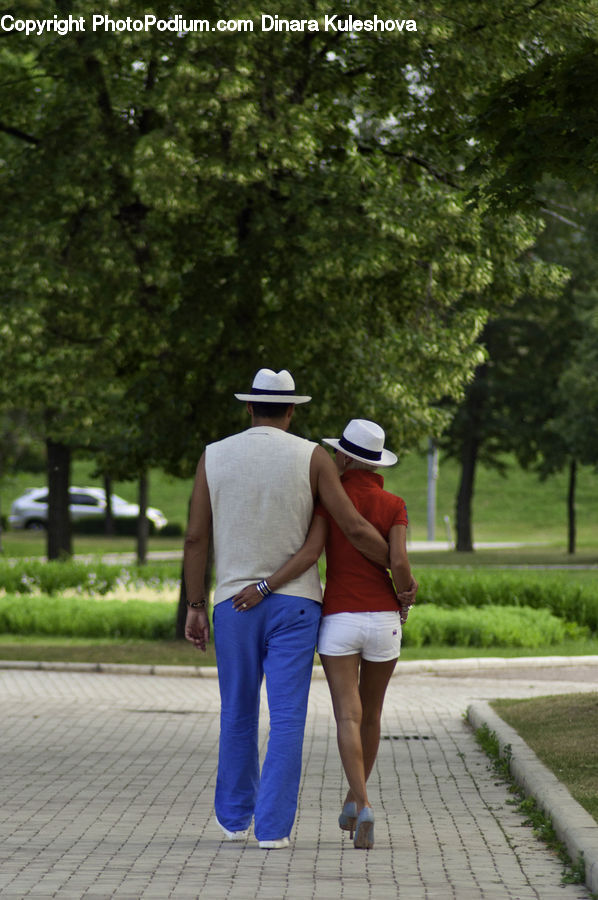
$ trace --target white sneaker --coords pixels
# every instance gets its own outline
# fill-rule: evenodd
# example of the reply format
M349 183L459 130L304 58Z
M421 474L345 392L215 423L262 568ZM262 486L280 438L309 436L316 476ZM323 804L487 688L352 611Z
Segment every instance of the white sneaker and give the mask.
M260 849L281 849L285 848L289 846L289 838L285 836L284 838L275 840L271 840L259 841L259 845Z
M247 839L249 831L249 829L237 831L230 831L221 824L216 817L216 821L223 833L226 840L231 841L241 841Z

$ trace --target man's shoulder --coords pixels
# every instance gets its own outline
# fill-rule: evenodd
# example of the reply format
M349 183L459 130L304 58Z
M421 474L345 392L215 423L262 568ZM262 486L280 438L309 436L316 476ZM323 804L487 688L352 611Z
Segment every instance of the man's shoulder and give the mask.
M291 448L307 450L312 453L319 445L315 442L278 428L255 426L213 442L206 446L206 454L210 455L219 453L237 445L247 444L252 438L267 437L279 446L287 446Z
M298 444L309 446L313 448L319 446L317 443L309 439L294 434L290 432L283 432L287 439Z
M211 451L218 448L228 444L237 442L247 431L242 431L224 437L216 441L211 442L206 445L206 452Z

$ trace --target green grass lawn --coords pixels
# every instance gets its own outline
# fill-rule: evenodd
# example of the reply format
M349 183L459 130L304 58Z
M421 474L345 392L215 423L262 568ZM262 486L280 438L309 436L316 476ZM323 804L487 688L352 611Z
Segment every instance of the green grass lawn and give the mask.
M566 554L567 528L566 508L567 476L563 472L542 482L532 473L523 472L512 460L507 459L507 476L503 476L480 465L476 482L474 501L474 540L479 542L500 541L518 541L537 545L533 550L540 561L552 555L563 561L571 560ZM407 504L410 519L409 536L411 540L425 540L427 536L427 456L411 453L402 458L398 466L383 472L388 489L403 496ZM576 502L578 553L574 561L598 563L598 476L592 467L579 467ZM193 479L175 479L155 469L150 474L150 504L163 510L169 521L185 526ZM445 516L449 516L453 538L455 499L459 476L459 466L453 461L440 462L437 486L436 521L436 540L446 540ZM0 503L3 514L8 515L12 501L27 488L45 484L45 474L18 473L4 480L0 488ZM3 537L5 555L42 555L45 551L43 536L6 533ZM133 538L106 539L75 536L74 547L77 553L98 552L99 548L134 550ZM98 479L92 479L93 463L74 460L71 483L80 486L101 485ZM136 482L120 482L114 484L114 491L130 501L138 499ZM182 538L153 538L150 543L152 548L175 549L182 546ZM483 551L472 554L452 554L458 564L469 563L479 559Z
M566 499L567 495L567 474L561 473L541 482L535 474L522 471L513 461L506 458L507 472L505 478L497 472L482 466L478 468L473 505L473 532L475 541L523 541L529 543L546 543L565 552L567 537ZM386 488L404 497L407 504L410 521L410 537L414 540L427 539L427 458L412 453L400 461L399 465L384 472ZM580 467L576 500L579 550L594 548L598 558L598 476L592 467ZM444 540L446 536L445 516L449 517L454 538L454 511L460 471L456 461L440 461L437 485L436 520L436 540Z
M0 634L0 659L11 660L77 662L98 662L143 665L170 665L215 666L215 655L212 643L205 654L198 651L185 641L164 641L109 639L85 639L50 636ZM598 655L598 638L568 642L555 646L528 648L523 647L513 648L496 647L483 648L437 645L403 648L399 662L399 676L401 661L417 660L454 659L477 657L503 657L508 658L561 655L566 656Z
M540 698L517 700L497 700L492 705L500 717L515 729L540 759L568 789L573 797L598 821L598 760L596 756L596 736L598 732L598 693L549 696Z
M213 643L204 654L185 641L166 641L99 639L82 639L59 637L25 636L0 634L0 659L34 661L112 663L138 665L215 666L215 656Z
M74 535L73 540L73 550L75 554L99 558L107 554L120 553L136 554L136 543L135 538L128 536L111 537L97 536L86 536ZM9 531L2 535L2 556L6 558L16 558L46 556L46 543L45 532ZM148 545L149 551L173 551L182 552L183 544L183 537L163 537L155 536L149 538Z

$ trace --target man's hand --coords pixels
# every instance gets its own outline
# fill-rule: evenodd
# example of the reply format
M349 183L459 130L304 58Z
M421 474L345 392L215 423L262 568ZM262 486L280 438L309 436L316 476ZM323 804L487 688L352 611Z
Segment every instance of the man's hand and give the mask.
M404 625L407 620L410 609L415 602L415 599L418 588L418 583L412 578L408 590L397 593L397 602L399 606L400 618L401 624Z
M240 612L244 612L259 604L263 598L262 594L257 590L257 584L251 584L242 589L238 594L233 597L232 604L234 609Z
M397 592L397 600L400 607L412 606L415 602L416 595L419 585L412 576L410 585L408 589L401 592Z
M210 633L210 628L208 615L205 608L188 608L187 613L185 631L185 638L193 644L195 648L205 652L208 644Z

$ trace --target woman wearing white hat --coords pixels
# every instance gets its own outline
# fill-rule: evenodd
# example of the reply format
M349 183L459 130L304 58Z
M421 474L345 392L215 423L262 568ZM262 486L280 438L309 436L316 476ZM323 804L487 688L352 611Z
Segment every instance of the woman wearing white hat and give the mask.
M385 431L375 423L361 418L349 421L340 439L323 439L335 449L337 467L345 490L360 513L374 525L389 542L392 580L387 570L367 559L348 542L332 518L321 505L317 506L309 534L302 549L266 581L273 591L313 564L326 546L327 575L318 648L330 689L337 726L338 745L349 788L339 820L341 829L350 831L356 848L373 847L374 816L367 794L366 782L376 759L380 736L380 719L385 692L400 652L401 628L418 588L412 577L406 549L407 513L403 499L383 490L383 478L374 470L397 463L396 455L384 448ZM242 612L259 602L259 592L251 584L234 599L234 606Z

